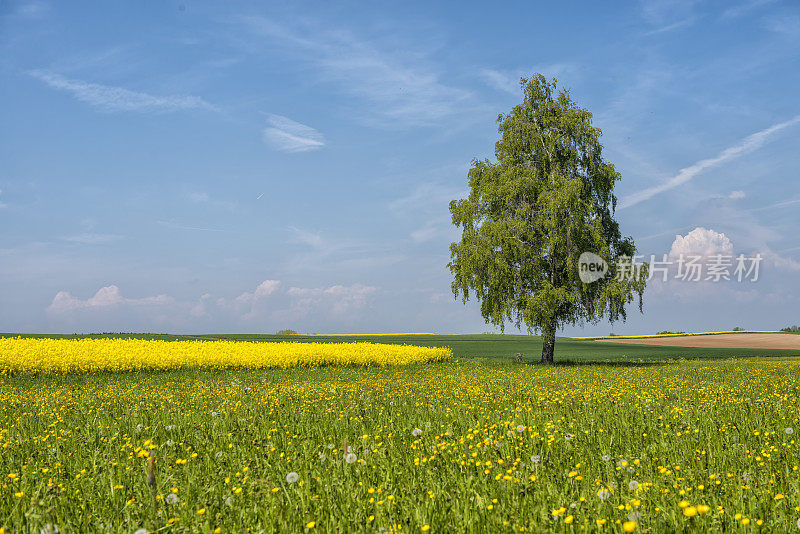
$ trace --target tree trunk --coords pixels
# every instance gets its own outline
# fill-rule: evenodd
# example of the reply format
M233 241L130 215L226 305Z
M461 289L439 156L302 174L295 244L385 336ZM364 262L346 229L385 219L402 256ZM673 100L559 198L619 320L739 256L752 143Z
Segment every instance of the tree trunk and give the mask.
M543 343L541 363L546 364L554 364L554 356L555 338L556 330L555 325L549 325L543 329L542 334Z

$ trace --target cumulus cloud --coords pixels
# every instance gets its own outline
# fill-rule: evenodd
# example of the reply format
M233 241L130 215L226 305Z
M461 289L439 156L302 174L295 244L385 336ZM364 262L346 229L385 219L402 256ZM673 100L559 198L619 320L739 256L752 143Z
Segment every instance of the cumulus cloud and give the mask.
M729 193L728 198L734 200L742 199L746 198L746 193L740 190L736 190Z
M336 285L325 288L307 288L291 287L287 293L292 299L292 309L296 312L306 313L314 309L324 309L335 315L351 313L366 306L370 297L376 293L377 287L355 284L350 286Z
M266 300L277 291L280 285L280 281L276 280L264 280L251 292L245 292L229 302L224 299L219 299L218 304L224 308L232 308L238 312L243 313L242 318L247 319L251 319L267 311Z
M123 306L163 306L175 303L173 298L163 294L155 296L135 299L123 297L117 285L104 286L93 296L84 300L78 298L66 291L61 291L57 293L47 311L53 313L61 313L84 309L105 309Z
M719 254L726 255L733 255L733 245L729 238L723 233L701 227L697 227L685 236L677 235L671 247L669 255L673 258L692 256L699 256L706 257Z
M236 302L242 304L251 304L257 301L265 298L274 293L280 285L280 281L276 280L265 280L257 286L257 287L252 293L245 292L235 299Z
M207 303L211 298L211 294L205 292L200 298L195 305L190 308L189 313L191 317L198 318L203 317L207 315Z
M278 115L269 115L268 120L270 126L263 130L263 139L266 144L277 150L291 153L300 152L304 152L322 148L325 144L324 136L318 131L311 127L292 120L286 117Z
M7 204L3 203L5 202L0 201L0 209L7 207ZM1 188L0 190L0 194L1 196L3 192Z
M132 298L125 297L116 285L105 286L85 300L65 291L58 292L46 310L54 325L68 325L70 329L78 326L89 331L158 331L162 328L192 330L201 325L218 329L220 324L234 332L255 328L259 331L282 328L289 324L295 328L304 328L308 331L331 328L351 328L364 318L360 312L368 308L378 288L361 284L314 287L292 287L285 289L280 281L268 279L260 283L251 291L246 291L233 298L216 298L209 293L204 293L198 298L177 299L167 295Z

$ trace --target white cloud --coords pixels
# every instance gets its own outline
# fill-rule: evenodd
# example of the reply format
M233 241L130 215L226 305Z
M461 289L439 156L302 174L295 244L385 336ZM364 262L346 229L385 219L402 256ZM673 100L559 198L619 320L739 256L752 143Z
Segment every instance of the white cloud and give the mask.
M315 309L323 309L334 315L341 315L353 312L366 306L370 297L376 293L377 287L355 284L350 286L336 285L325 288L307 288L291 287L287 293L292 299L291 308L302 316Z
M18 16L22 18L36 19L44 17L50 11L51 7L48 3L39 1L28 1L20 4L15 13Z
M277 150L293 153L294 152L304 152L319 149L325 146L325 141L324 136L312 127L302 124L280 115L269 115L268 120L270 126L263 131L263 141Z
M452 224L448 211L450 201L468 197L469 190L462 187L452 187L443 185L437 182L424 182L417 185L410 193L396 199L389 204L389 208L397 215L413 222L416 227L410 232L409 236L414 243L424 243L440 237L450 237L450 234L457 235L457 230ZM425 221L423 225L419 226L420 219Z
M747 0L725 10L722 15L722 19L733 18L737 18L748 14L752 11L776 2L776 0Z
M389 208L393 211L404 212L411 210L426 210L433 209L439 213L442 209L446 210L452 200L462 199L467 197L469 193L468 189L464 187L458 187L446 186L436 182L424 182L419 184L409 193L396 199L389 204Z
M736 200L743 199L746 197L746 193L743 191L739 190L735 190L730 192L728 196L729 199Z
M171 228L183 230L205 231L210 232L226 232L222 229L212 228L192 226L180 224L173 221L155 221L160 225Z
M316 249L326 249L326 242L322 236L318 233L311 232L297 228L293 226L289 226L289 229L292 233L296 242L304 244Z
M265 313L269 297L276 293L280 285L280 281L276 280L264 280L251 292L245 292L240 295L231 301L221 298L216 301L221 308L235 311L242 314L241 318L248 320Z
M206 303L211 299L211 295L208 293L204 293L200 298L195 305L191 308L189 312L191 316L196 318L203 317L207 315L207 310Z
M235 301L240 304L252 304L273 294L277 290L280 285L280 281L276 280L265 280L257 286L257 287L252 293L246 292L237 297Z
M202 109L214 111L219 111L215 107L199 97L178 95L164 96L157 96L113 86L109 86L77 80L69 79L59 74L41 70L33 70L29 74L53 88L67 92L79 100L106 111L170 112L194 109Z
M118 240L120 236L112 234L102 234L87 232L85 232L80 234L64 237L63 240L70 242L85 244L100 244L109 243Z
M0 201L0 209L7 207L7 204L3 203L5 202ZM1 196L3 192L1 188L0 190L0 194Z
M209 193L201 192L191 192L188 196L189 200L193 202L200 203L208 202L210 199Z
M121 306L161 306L175 303L173 298L163 294L157 296L134 299L123 297L117 285L110 285L102 288L92 297L82 300L65 291L61 291L57 293L47 311L53 313L63 313L81 309L102 309Z
M648 24L659 27L667 27L686 19L694 17L694 7L697 0L642 0L640 4L642 16Z
M529 77L535 73L540 73L549 79L554 77L558 79L576 72L577 69L575 65L568 63L558 63L554 64L535 67L528 69L519 69L512 71L504 71L492 69L482 69L479 73L480 77L489 85L495 89L515 95L521 95L520 80L521 77Z
M391 125L428 125L436 123L444 117L464 112L467 104L474 103L472 93L442 83L437 73L423 65L422 54L412 54L408 50L397 52L397 44L393 42L393 52L382 52L370 43L359 40L346 31L338 30L334 32L321 29L302 32L262 17L249 17L242 20L255 34L268 37L319 69L323 78L339 86L344 93L369 101L374 106L370 116L380 115L391 120Z
M632 206L649 199L659 194L672 189L692 180L696 175L710 168L715 167L753 151L764 145L771 136L784 129L800 123L800 114L789 120L782 122L750 135L739 143L724 150L718 156L699 161L688 167L681 169L677 175L656 186L642 190L625 197L620 201L619 208L624 208Z
M669 254L671 258L694 256L700 256L707 257L718 254L727 255L733 255L733 245L729 238L723 233L719 233L714 230L698 227L688 233L686 236L676 235Z

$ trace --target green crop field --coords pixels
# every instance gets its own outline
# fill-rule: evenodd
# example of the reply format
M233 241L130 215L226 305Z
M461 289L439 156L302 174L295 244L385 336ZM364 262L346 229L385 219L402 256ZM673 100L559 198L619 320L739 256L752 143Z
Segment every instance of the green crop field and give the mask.
M81 338L131 338L173 340L232 340L274 342L278 341L327 343L364 342L413 345L451 348L455 357L462 359L513 359L516 353L523 353L525 361L534 362L540 359L542 342L540 336L484 334L460 335L353 335L349 336L299 335L230 334L184 335L142 334L90 334L86 335L28 335L24 337L43 337L68 339ZM800 351L767 349L695 348L600 342L567 338L557 338L556 349L556 361L562 363L581 362L682 359L701 359L800 355ZM20 334L0 334L0 338L16 336Z

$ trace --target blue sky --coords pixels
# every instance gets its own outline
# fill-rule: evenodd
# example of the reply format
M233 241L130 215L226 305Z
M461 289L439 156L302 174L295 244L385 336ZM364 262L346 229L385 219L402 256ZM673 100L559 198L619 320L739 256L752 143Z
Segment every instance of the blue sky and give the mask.
M0 331L272 332L287 327L303 332L478 332L495 330L483 324L474 302L465 306L451 295L448 244L459 236L449 221L448 201L466 194L466 172L473 158L491 158L497 135L495 117L520 101L519 76L538 72L557 77L604 132L605 157L620 170L618 219L643 254L704 251L763 255L757 283L652 283L645 296L645 315L632 310L627 323L566 328L565 334L645 333L660 330L770 329L800 323L796 305L800 292L800 100L800 3L752 0L739 2L521 3L492 4L410 2L237 4L213 2L89 3L1 2L0 11Z

